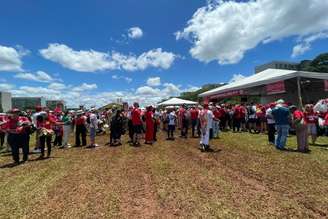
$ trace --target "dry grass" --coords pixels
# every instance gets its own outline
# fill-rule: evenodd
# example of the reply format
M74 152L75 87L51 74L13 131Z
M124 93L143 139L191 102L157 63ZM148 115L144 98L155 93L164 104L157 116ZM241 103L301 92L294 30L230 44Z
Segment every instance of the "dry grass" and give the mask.
M153 146L131 147L126 144L115 149L104 146L109 138L104 136L97 138L101 146L95 149L76 148L64 150L54 150L53 158L41 161L32 161L16 167L0 169L0 218L119 218L171 218L175 217L190 218L283 218L287 217L310 218L328 218L328 145L328 139L323 138L319 139L320 146L312 146L312 154L305 154L277 151L266 143L266 135L223 133L221 138L212 142L214 153L202 153L197 149L198 139L178 139L174 142L161 140L166 136L159 135L160 141ZM11 162L11 157L2 155L0 161L2 166ZM296 138L292 137L289 141L289 147L294 148ZM32 155L31 160L35 159L37 155Z

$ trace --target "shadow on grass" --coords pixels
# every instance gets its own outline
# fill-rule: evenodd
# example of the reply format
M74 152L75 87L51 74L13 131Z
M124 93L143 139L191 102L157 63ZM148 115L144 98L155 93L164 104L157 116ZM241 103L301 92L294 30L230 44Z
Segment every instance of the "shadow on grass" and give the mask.
M311 144L309 145L315 147L328 148L328 144L322 144L316 143L315 144Z
M10 168L13 168L20 165L22 163L10 163L2 165L1 164L0 169Z

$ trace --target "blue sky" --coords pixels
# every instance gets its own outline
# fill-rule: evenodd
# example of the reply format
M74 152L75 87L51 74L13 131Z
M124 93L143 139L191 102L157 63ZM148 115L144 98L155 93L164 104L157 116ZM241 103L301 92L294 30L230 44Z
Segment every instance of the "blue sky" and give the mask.
M328 9L328 4L312 0L299 1L293 0L288 3L278 0L273 3L268 0L257 0L255 8L248 2L189 0L127 0L113 1L107 0L63 1L37 0L27 1L12 0L0 2L0 89L10 91L16 96L44 96L50 99L58 98L65 99L68 105L77 105L81 103L89 105L100 105L121 98L130 102L139 101L149 105L167 96L176 95L180 92L195 89L207 83L229 82L235 74L245 76L253 74L255 65L275 60L297 61L314 58L317 54L328 51L328 16L322 14L318 17L305 15L322 13ZM276 7L286 13L283 17L277 14L265 15L266 12L274 13ZM306 13L297 13L306 10L311 10Z

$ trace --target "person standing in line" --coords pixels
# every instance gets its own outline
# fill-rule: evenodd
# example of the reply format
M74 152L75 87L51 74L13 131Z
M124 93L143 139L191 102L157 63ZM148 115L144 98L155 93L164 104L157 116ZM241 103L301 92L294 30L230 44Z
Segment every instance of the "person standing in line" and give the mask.
M121 110L117 109L111 120L110 133L110 146L118 146L122 145L121 140L121 135L123 134L124 130L124 121L123 116Z
M251 103L248 107L247 109L248 113L248 128L250 133L256 133L257 131L257 124L256 109L257 109L255 104L253 103Z
M153 112L153 108L152 106L148 106L146 109L145 116L146 129L145 138L145 144L149 144L151 145L153 144L154 130L154 121Z
M157 140L157 135L158 129L160 126L160 120L161 114L154 106L153 110L153 114L154 126L154 130L153 141L156 142Z
M245 105L243 102L240 107L240 117L241 117L240 121L241 125L241 130L243 131L247 131L246 126L246 110Z
M61 121L63 124L63 137L62 148L69 148L71 146L68 142L70 133L71 133L71 125L72 121L71 116L70 116L68 111L66 111L63 116L61 120Z
M304 153L309 152L308 139L308 129L304 119L304 113L300 110L298 110L296 106L292 106L291 105L290 110L292 114L292 123L295 128L297 140L297 143L298 151Z
M275 145L275 131L276 133L275 125L275 121L272 114L272 111L275 107L275 103L271 103L269 107L266 111L266 115L268 130L268 138L269 144Z
M175 140L174 136L174 132L175 130L177 117L175 112L174 108L168 108L168 123L167 136L167 140Z
M90 124L89 123L90 145L87 147L92 148L94 148L98 146L95 141L96 137L96 135L98 128L98 118L96 113L96 109L95 108L91 108L89 116Z
M219 137L220 127L220 115L219 106L217 106L213 108L213 116L214 114L213 121L213 138L217 138Z
M140 142L143 126L143 125L141 117L141 110L139 109L139 105L136 101L133 105L134 105L134 107L131 114L132 118L133 129L134 133L133 140L133 146L140 146Z
M80 147L81 145L81 139L82 141L82 146L86 146L87 145L86 136L87 129L86 128L86 119L84 115L82 110L78 110L76 116L74 123L75 123L75 147Z
M285 147L287 139L289 132L289 126L290 112L288 108L285 105L284 101L281 99L276 102L277 106L272 110L272 114L275 121L277 133L276 141L275 144L277 149L280 150L285 150Z
M307 125L308 130L308 134L309 136L310 134L312 142L311 140L312 145L315 145L317 138L317 133L318 117L317 113L313 111L313 105L311 104L307 104L305 107L304 117L306 125Z
M233 114L233 132L240 132L241 124L241 109L239 105L237 105L234 107Z
M193 138L197 137L195 135L195 130L197 129L198 115L199 114L198 110L195 110L197 109L193 106L190 111L191 122L192 126L192 136Z
M201 111L199 115L200 119L201 127L201 138L200 142L201 150L204 151L208 151L210 148L209 141L210 135L210 131L212 127L213 118L213 114L211 110L209 110L209 108L208 104L204 104L204 108Z

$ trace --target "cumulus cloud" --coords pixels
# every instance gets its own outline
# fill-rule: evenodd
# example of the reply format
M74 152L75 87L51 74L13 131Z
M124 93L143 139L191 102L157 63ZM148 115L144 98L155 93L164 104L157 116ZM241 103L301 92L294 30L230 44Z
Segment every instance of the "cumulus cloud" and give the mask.
M128 83L130 83L134 80L132 78L128 77L121 76L115 75L114 76L113 74L112 79L117 80L123 79L124 80Z
M229 80L229 83L232 83L243 79L247 76L245 76L241 74L233 74L232 78Z
M16 78L21 79L34 81L41 82L46 82L46 83L55 81L59 79L54 79L52 76L47 73L43 71L38 71L34 74L35 73L19 73L14 76Z
M14 88L14 85L6 83L0 83L0 91L6 91L10 90Z
M48 87L50 89L58 90L62 90L66 88L67 86L65 84L61 83L54 82L54 83L49 84Z
M291 0L287 1L283 0L261 0L244 2L236 1L218 1L209 1L208 5L197 10L184 29L176 33L176 39L188 39L193 44L190 53L194 58L204 62L208 62L216 60L221 64L229 64L238 63L243 57L246 52L254 48L261 43L267 43L289 37L298 36L305 37L312 37L320 33L328 30L328 1L314 0ZM305 44L294 49L295 54L302 53L309 49L309 45Z
M16 49L12 47L8 47L0 45L0 71L15 72L19 72L23 70L22 67L22 63L23 65L21 58L27 54L28 54L29 51L24 49L20 46Z
M306 52L311 49L311 44L315 41L321 39L323 39L328 38L328 32L326 33L320 33L312 35L311 36L299 39L299 40L298 44L293 47L292 56L294 58L298 56L302 55Z
M143 36L143 32L141 28L139 27L131 27L130 29L129 27L128 33L128 37L132 39L138 39L142 37Z
M73 88L72 90L75 91L79 92L83 91L87 91L96 89L99 87L95 84L90 84L84 83L79 86Z
M160 77L150 77L149 79L148 77L147 84L149 86L154 87L159 86L161 85L161 81Z
M147 96L160 96L160 92L161 92L159 89L153 88L149 86L141 86L143 87L139 87L136 91L136 94Z
M49 44L48 48L39 50L40 54L46 59L58 63L64 67L73 70L83 72L92 72L110 70L123 70L131 71L144 70L150 67L166 69L170 68L174 61L178 57L174 53L162 51L162 48L155 49L145 52L138 56L133 54L125 55L118 52L113 51L109 53L100 52L92 50L83 50L77 51L63 44L53 43L55 44Z

